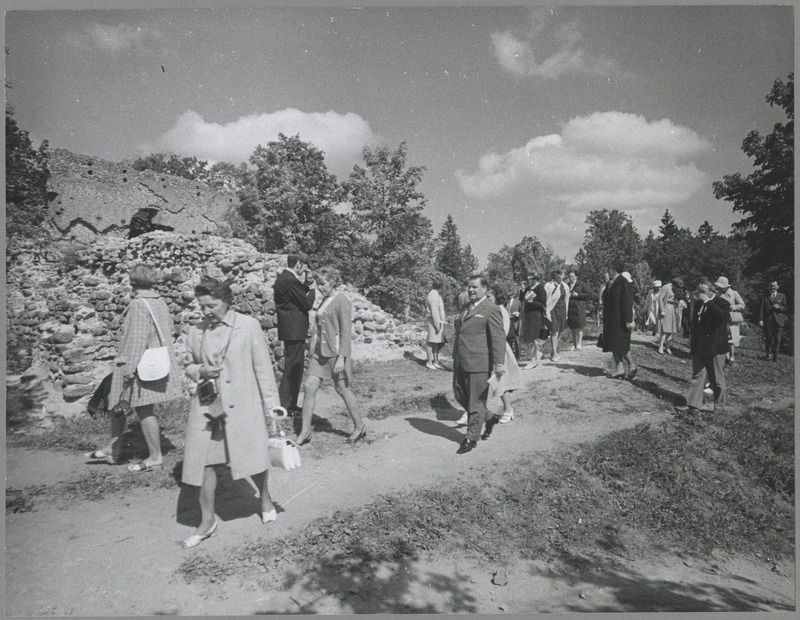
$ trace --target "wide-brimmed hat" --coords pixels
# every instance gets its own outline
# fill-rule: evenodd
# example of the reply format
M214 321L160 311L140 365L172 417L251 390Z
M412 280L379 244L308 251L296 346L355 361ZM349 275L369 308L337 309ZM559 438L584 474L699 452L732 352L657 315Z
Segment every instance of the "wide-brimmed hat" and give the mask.
M662 285L662 282L659 280L655 280L652 285L654 288L663 286Z
M717 287L724 288L729 288L729 283L727 278L723 276L720 276L716 282L713 284Z

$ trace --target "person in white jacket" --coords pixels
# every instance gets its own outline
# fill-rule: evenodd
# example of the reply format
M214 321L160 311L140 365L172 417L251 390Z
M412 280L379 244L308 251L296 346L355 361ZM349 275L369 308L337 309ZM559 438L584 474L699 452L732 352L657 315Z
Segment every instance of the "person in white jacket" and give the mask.
M426 305L427 315L426 319L427 329L427 337L425 346L427 358L426 368L433 370L442 370L443 368L439 362L439 352L445 342L444 331L444 327L446 320L444 307L442 298L439 292L444 283L442 278L436 277L433 281L431 291L428 293Z

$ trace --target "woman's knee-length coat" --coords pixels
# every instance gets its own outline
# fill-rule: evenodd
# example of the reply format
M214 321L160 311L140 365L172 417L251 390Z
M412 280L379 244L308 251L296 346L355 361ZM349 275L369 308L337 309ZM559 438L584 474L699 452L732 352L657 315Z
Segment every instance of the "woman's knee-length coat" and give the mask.
M237 479L264 471L270 466L267 446L268 434L266 415L272 408L280 405L270 354L260 323L254 318L230 310L223 319L224 324L233 325L221 373L217 380L218 397L225 415L225 433L232 478ZM187 424L182 482L199 487L202 483L206 452L211 433L209 421L203 414L209 409L201 405L196 394L192 400ZM190 327L187 338L187 354L190 358L185 370L187 377L196 382L200 381L200 365L216 365L217 359L211 360L202 345L203 334L209 327L208 320L203 320L198 325Z
M628 353L630 349L631 332L626 325L633 322L633 294L631 285L622 275L618 275L611 285L605 287L603 294L603 351L624 355Z
M156 291L147 289L138 291L124 312L124 323L112 374L112 381L108 398L109 406L115 405L119 400L125 385L123 375L126 371L133 373L146 349L162 346L168 346L170 361L170 371L167 377L153 381L134 380L130 403L134 407L150 405L175 399L183 395L183 382L181 378L181 368L177 361L174 351L172 334L173 322L171 314L166 304ZM147 305L150 307L158 323L164 342L160 341L159 336Z

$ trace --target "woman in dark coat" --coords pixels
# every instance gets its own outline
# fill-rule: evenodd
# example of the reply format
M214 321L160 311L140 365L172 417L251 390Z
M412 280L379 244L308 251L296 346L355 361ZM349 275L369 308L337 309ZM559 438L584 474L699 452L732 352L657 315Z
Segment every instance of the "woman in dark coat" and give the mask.
M581 350L583 333L586 323L586 306L591 294L587 285L582 281L578 280L576 270L573 269L568 272L568 281L570 289L569 305L567 317L568 326L571 330L573 343L573 350Z
M530 361L522 368L527 369L535 368L542 356L538 345L539 333L543 324L547 297L543 284L539 280L539 276L533 273L528 275L526 288L520 294L519 299L521 307L520 332L519 336L522 346L528 348Z
M615 368L611 378L624 378L633 379L638 371L630 355L630 348L631 334L635 325L633 314L633 291L631 285L623 275L624 265L618 261L609 266L610 282L603 291L603 351L613 353ZM623 365L623 360L628 366L628 372L626 376Z

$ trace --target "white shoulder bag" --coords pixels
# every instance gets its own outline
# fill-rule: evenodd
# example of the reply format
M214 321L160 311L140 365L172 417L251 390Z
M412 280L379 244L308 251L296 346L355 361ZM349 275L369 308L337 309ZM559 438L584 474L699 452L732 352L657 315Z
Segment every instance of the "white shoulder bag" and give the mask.
M142 298L152 319L156 329L161 346L153 348L149 348L145 350L137 366L137 374L140 381L153 381L161 379L169 375L170 369L170 361L169 352L155 316L146 299Z
M283 431L277 432L275 419L282 419L286 417L287 413L285 409L281 407L275 407L269 412L268 416L270 419L273 436L268 439L268 451L271 464L274 467L289 470L301 467L301 459L299 449L296 443L292 440L286 437Z

